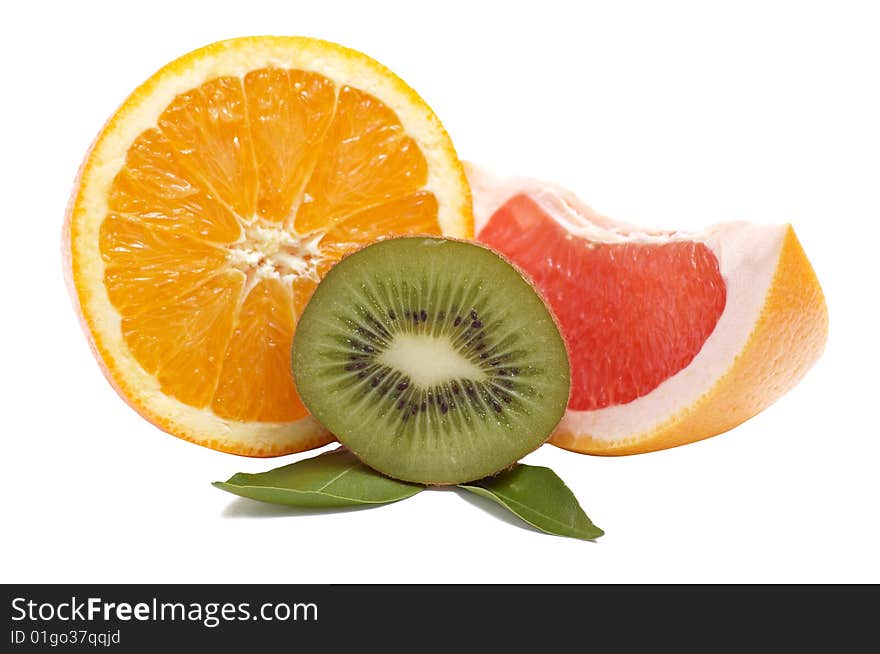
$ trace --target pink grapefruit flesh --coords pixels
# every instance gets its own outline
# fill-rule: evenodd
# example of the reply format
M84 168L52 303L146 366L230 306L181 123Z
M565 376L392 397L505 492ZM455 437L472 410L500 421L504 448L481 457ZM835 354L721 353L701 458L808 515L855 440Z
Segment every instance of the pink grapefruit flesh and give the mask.
M527 270L558 318L568 343L570 358L578 364L573 367L570 409L591 410L629 402L648 393L691 362L711 334L725 306L726 290L716 257L703 242L686 241L658 243L601 243L571 235L529 196L518 193L493 212L478 238Z

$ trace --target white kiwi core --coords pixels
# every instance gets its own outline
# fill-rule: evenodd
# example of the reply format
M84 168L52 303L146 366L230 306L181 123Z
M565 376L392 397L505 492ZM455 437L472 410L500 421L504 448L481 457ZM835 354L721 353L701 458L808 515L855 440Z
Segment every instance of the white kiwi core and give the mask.
M417 385L423 388L428 388L460 379L482 380L485 376L484 371L465 357L446 336L437 337L427 334L397 333L388 347L379 357L379 362L399 371Z

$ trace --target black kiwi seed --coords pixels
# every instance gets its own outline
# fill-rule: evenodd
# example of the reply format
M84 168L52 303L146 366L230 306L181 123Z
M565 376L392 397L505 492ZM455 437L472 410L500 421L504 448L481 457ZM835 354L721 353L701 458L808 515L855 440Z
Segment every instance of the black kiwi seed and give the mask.
M388 315L391 320L396 320L397 316L396 312L392 309L388 309Z
M447 404L443 401L441 401L440 406L440 410L442 414L446 414L448 412L449 408Z
M470 312L470 316L472 320L477 320L478 316L476 310L472 309Z
M373 324L376 331L384 337L390 337L390 332L386 329L384 325L377 320L370 318Z
M400 410L404 408L406 404L405 400L399 400L396 406L398 410Z
M422 401L420 405L420 409L422 412L426 411L427 407L427 405L426 401Z
M420 320L424 322L424 321L428 321L427 320L428 315L426 310L422 309L420 313Z
M493 408L496 412L501 412L502 408L500 404L498 404L498 402L493 400L491 403Z
M438 319L438 320L442 321L445 320L446 315L444 311L440 310L437 315Z
M398 383L396 388L399 390L403 390L407 388L409 385L409 381L405 379Z
M471 323L471 327L475 328L476 329L483 327L483 323L479 320L475 320Z
M453 326L458 326L461 324L462 320L460 316L456 316L456 317L453 324L455 325Z

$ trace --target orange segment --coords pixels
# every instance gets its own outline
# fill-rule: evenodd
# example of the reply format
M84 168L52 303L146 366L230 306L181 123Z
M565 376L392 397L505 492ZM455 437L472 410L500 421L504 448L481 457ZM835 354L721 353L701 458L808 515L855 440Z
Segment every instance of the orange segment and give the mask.
M374 241L378 236L390 233L392 229L401 234L439 234L439 227L436 222L437 204L435 196L431 193L422 191L354 214L335 225L327 234L324 240L328 242L342 242L362 245Z
M170 303L153 306L145 311L123 319L122 332L129 348L142 366L157 378L164 392L189 405L205 406L213 395L224 351L232 328L235 309L244 281L244 276L237 272L226 272L210 278L187 294Z
M427 166L423 154L412 138L404 131L398 118L390 109L371 95L345 85L340 91L335 117L324 142L322 156L312 175L303 198L303 203L296 217L296 230L302 233L310 232L357 211L415 192L425 184L427 177Z
M239 216L249 218L255 212L257 181L255 159L247 117L242 79L235 77L220 77L179 95L159 117L158 124L163 133L173 144L188 168L196 173Z
M177 233L186 234L217 242L231 242L239 237L241 229L233 214L207 189L206 185L183 167L180 155L176 152L167 137L157 130L149 129L142 133L129 148L125 165L114 180L108 201L111 210L129 215L148 225L168 228Z
M322 241L325 251L338 258L363 246L388 233L409 234L441 234L436 222L437 202L432 193L420 192L391 202L356 213L341 221L326 234Z
M332 81L320 75L303 71L268 68L249 72L244 79L250 127L255 151L259 186L256 209L261 217L275 222L287 219L295 203L301 199L303 190L320 152L319 146L333 116L336 103L336 88Z
M292 311L295 316L300 316L304 308L318 284L318 280L308 277L300 276L294 278L291 283L292 303ZM322 276L327 271L323 269L318 272ZM332 266L328 263L326 266L327 269Z
M222 249L174 231L153 229L142 222L110 213L100 227L100 248L105 264L104 280L110 300L122 315L130 315L145 311L164 303L173 302L176 297L188 293L197 285L226 265L227 255Z
M255 420L277 422L294 420L304 417L307 413L294 389L290 369L290 350L293 334L294 316L292 312L290 292L278 280L264 279L251 289L238 313L238 319L226 351L218 388L211 407L218 416L235 420Z
M346 253L378 238L416 232L468 237L474 233L465 173L440 123L418 96L392 73L364 55L326 42L299 38L261 37L228 41L196 51L163 68L132 95L102 131L84 164L69 215L70 276L82 318L104 371L123 398L148 419L172 434L216 449L257 456L284 454L323 445L333 437L308 414L298 398L290 368L290 351L296 320L323 275Z

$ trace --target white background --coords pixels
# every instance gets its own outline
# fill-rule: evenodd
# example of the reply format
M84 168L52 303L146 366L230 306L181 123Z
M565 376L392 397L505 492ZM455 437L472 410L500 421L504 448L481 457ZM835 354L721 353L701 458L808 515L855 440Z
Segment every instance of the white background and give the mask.
M0 582L880 582L878 378L878 239L880 235L880 21L869 3L723 3L401 2L151 2L4 3L0 13L2 60L2 207L0 359L2 405ZM91 356L62 282L60 231L69 191L80 160L100 126L132 89L163 64L190 50L221 38L264 33L311 35L356 47L388 65L419 91L444 121L461 155L502 172L547 178L567 185L605 214L658 227L697 227L723 220L793 223L826 291L832 330L825 355L796 389L764 413L726 435L670 451L624 458L592 458L545 446L525 460L556 469L607 535L594 544L552 537L521 527L454 491L433 491L393 506L348 512L303 514L234 498L208 485L237 471L260 471L295 459L254 460L213 452L167 436L140 418L113 393Z

